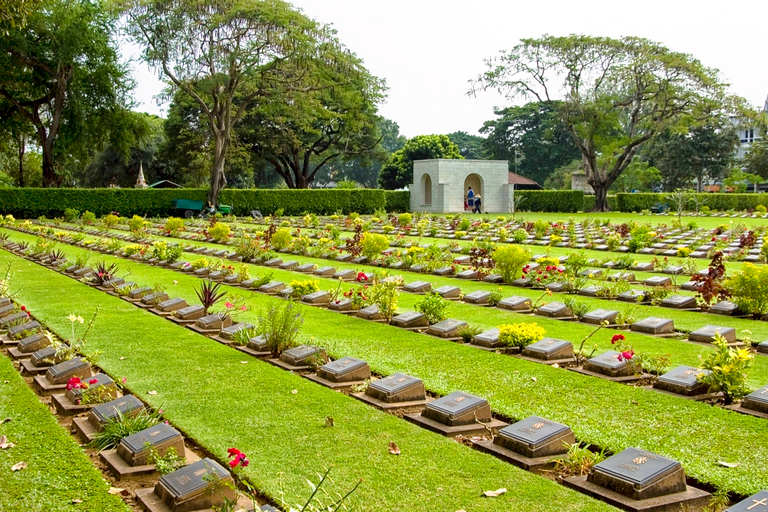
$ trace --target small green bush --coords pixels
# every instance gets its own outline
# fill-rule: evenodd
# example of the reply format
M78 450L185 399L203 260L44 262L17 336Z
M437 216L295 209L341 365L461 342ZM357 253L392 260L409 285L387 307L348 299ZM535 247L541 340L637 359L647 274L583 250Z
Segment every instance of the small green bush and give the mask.
M63 217L66 222L72 222L80 217L80 213L77 209L71 208L66 208L64 211Z
M745 263L740 271L736 272L726 283L725 286L731 294L734 302L738 305L741 310L756 317L760 317L768 312L768 267L762 266L756 266L750 263Z
M727 341L719 334L715 334L714 344L717 350L704 356L699 356L701 369L710 370L709 374L697 376L699 381L709 385L709 392L722 392L725 398L726 403L730 404L749 393L746 385L747 379L746 370L754 364L754 355L746 348L735 349L729 347Z
M389 241L386 236L379 234L368 232L364 234L362 241L362 254L371 261L375 260L381 256L382 251L386 250L389 246Z
M293 238L288 228L282 228L277 230L274 234L271 239L271 245L274 250L281 250L289 246Z
M524 347L530 344L540 341L546 333L545 329L541 327L536 323L517 323L515 324L504 324L499 327L499 341L506 346L515 347Z
M398 216L398 224L403 227L408 225L411 224L413 216L409 213L403 213Z
M166 222L165 227L165 231L173 235L177 234L180 231L184 228L185 224L183 218L173 217L169 217Z
M221 222L217 222L207 230L209 237L217 242L221 242L225 240L229 237L231 231L229 225L225 223Z
M86 210L82 215L81 218L82 222L86 224L91 224L95 222L96 220L96 215L92 212Z
M301 297L305 295L319 291L319 282L315 280L306 280L302 281L294 280L290 282L290 286L293 290L293 297Z
M446 319L447 317L448 301L438 294L436 293L427 293L415 305L416 310L424 314L430 324L434 324Z
M116 215L110 213L110 214L107 215L103 217L102 222L105 228L110 229L114 228L118 223L120 218Z
M510 283L520 277L522 268L531 260L531 252L526 248L516 245L502 245L496 247L493 253L493 258L495 265L502 277L505 283Z

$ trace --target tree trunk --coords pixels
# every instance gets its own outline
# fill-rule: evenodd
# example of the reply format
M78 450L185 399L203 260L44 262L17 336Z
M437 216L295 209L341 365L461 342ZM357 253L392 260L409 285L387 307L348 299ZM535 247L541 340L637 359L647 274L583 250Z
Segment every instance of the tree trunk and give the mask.
M611 184L604 184L591 184L595 192L595 204L591 211L594 212L607 212L611 211L607 201L608 189Z
M25 138L22 134L19 138L19 172L18 187L25 187L24 176L24 172L23 159L25 152Z
M216 134L215 141L215 146L213 168L211 174L210 187L207 202L214 206L218 205L218 198L221 190L226 186L227 182L224 170L228 141L228 137L225 133Z
M55 170L53 154L53 137L47 137L42 144L42 157L43 187L58 187L59 185Z

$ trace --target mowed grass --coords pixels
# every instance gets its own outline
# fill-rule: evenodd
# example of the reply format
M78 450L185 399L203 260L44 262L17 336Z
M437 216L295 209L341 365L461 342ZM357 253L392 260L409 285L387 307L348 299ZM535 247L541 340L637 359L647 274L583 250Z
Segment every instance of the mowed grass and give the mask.
M494 411L518 420L534 414L569 424L581 440L616 452L628 446L635 446L681 460L689 475L715 487L746 495L768 486L766 474L768 449L761 441L768 433L767 421L680 398L579 375L564 369L558 369L433 338L305 306L306 321L301 336L302 341L322 344L336 357L348 355L366 359L376 372L385 375L400 371L421 377L429 389L440 394L461 390L489 398ZM162 283L168 285L168 294L194 301L194 288L200 283L197 278L142 264L118 259L123 269L132 271L131 279L143 285ZM675 341L633 336L629 341L644 340L648 343L666 344L663 350L690 351L683 361L696 366L694 350L707 351L707 347ZM509 313L462 305L453 305L476 313L474 318L464 318L474 324L492 326L493 315ZM590 327L536 318L548 329L548 335L573 339L559 334L558 328L586 330ZM255 294L248 302L257 309L277 300ZM755 372L765 372L764 363L759 359ZM720 461L739 464L734 468L723 467ZM256 313L247 313L242 319L253 320ZM513 315L524 322L531 319ZM83 249L72 249L73 254ZM606 340L612 332L606 331Z
M42 404L20 376L6 356L0 355L0 433L16 446L0 451L0 511L16 511L43 512L56 511L127 512L131 510L118 496L108 494L109 486L74 439L61 427L46 406ZM27 462L27 468L15 472L10 468L20 462Z
M376 410L357 401L248 356L54 272L2 252L0 263L13 259L15 281L25 283L20 296L33 313L59 334L66 336L70 325L66 317L71 312L86 316L98 307L102 309L89 342L89 350L103 350L99 365L117 379L125 377L127 389L163 410L175 425L221 459L226 459L226 449L234 446L246 453L251 462L244 474L265 494L276 498L282 490L291 504L303 502L311 492L304 478L316 479L316 472L332 465L334 482L328 490L345 491L362 478L363 483L352 499L358 510L397 510L548 511L555 502L564 510L607 511L613 508L481 453ZM178 290L192 291L193 278L133 264L134 280L167 282L179 278ZM482 491L506 487L509 492L495 499L481 498ZM395 441L403 452L399 457L389 454L388 442ZM335 427L325 427L327 416L334 418Z

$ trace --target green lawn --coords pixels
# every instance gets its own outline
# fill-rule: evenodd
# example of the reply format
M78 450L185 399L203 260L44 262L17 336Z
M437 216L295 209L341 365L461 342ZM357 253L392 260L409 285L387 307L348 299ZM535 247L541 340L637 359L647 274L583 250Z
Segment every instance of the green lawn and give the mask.
M0 354L0 431L0 435L5 435L14 447L0 451L0 511L54 511L126 512L131 509L117 496L108 494L109 486L74 439L61 427L46 406L42 404L17 372L8 358ZM27 462L27 467L17 472L11 471L11 467L19 462Z
M65 317L73 312L85 316L101 305L101 313L89 342L90 348L104 351L99 364L115 378L126 377L127 390L164 409L166 416L182 431L220 458L226 458L226 449L235 446L247 454L251 462L244 474L265 494L276 498L283 489L289 501L295 504L310 494L304 478L316 478L315 472L334 464L334 490L345 490L362 477L364 483L353 497L360 510L399 510L548 511L555 502L567 510L607 511L613 508L539 477L371 408L351 398L254 359L66 277L3 253L0 263L13 259L16 280L25 282L21 297L34 314L61 335L66 335L70 323ZM133 264L134 278L143 282L179 280L178 290L188 297L196 281L187 276L176 276L167 271ZM509 492L496 499L480 498L481 491L508 487ZM388 453L388 442L395 441L403 451L399 457ZM326 415L334 418L336 427L324 427ZM327 312L313 312L324 317L331 318ZM253 302L265 302L261 296Z
M489 398L494 410L510 418L519 418L537 414L571 425L580 440L618 451L627 446L637 446L681 460L689 474L704 482L741 494L747 494L766 487L766 448L758 440L768 435L768 423L762 420L678 398L575 374L571 372L476 349L316 309L306 308L307 321L302 331L302 340L320 342L335 356L350 355L366 359L377 373L386 374L401 371L421 377L430 390L443 394L459 389ZM166 283L170 295L193 299L193 288L200 282L196 278L133 262L118 260L123 269L132 271L131 279L143 285ZM631 336L631 342L672 352L677 361L695 364L695 356L707 347L670 340L663 340L642 336ZM498 324L495 315L505 315L506 319L523 317L511 313L455 304L453 311L463 312L470 323L490 327ZM570 338L590 327L536 319L548 329L548 335ZM753 373L753 381L767 375L765 361L760 359ZM257 295L248 301L257 308L275 299ZM724 468L717 461L739 462L738 468ZM66 252L73 255L82 249L67 248ZM405 306L410 298L401 294ZM96 255L94 259L113 259ZM601 344L606 345L609 331Z

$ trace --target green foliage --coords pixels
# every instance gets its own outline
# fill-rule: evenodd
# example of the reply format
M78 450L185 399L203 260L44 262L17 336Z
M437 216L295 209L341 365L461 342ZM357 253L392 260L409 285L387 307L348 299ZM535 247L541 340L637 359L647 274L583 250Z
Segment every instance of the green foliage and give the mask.
M733 300L743 312L759 317L768 313L768 267L762 265L758 266L749 263L745 263L740 271L736 272L725 284L726 289L731 293Z
M185 224L183 218L173 217L169 217L166 221L164 229L172 235L176 235L180 231L183 229Z
M424 314L430 324L434 324L446 319L448 316L448 301L438 294L433 292L431 293L426 293L414 306L416 310Z
M289 286L293 289L292 297L299 297L319 291L319 282L315 280L306 280L302 281L296 280L292 280Z
M757 194L717 193L709 193L695 194L689 194L693 201L697 201L707 208L706 212L735 210L739 211L754 210L765 201L761 195ZM624 212L640 212L650 209L653 205L667 203L666 194L660 193L616 193L618 210ZM704 207L700 208L704 212Z
M545 329L539 326L535 323L526 323L506 324L499 326L499 341L506 346L513 347L524 347L530 344L540 341L546 333Z
M279 305L270 305L267 309L260 313L257 320L256 327L258 334L264 337L268 348L274 357L278 357L283 351L296 345L296 341L299 330L304 321L299 305L292 301L287 301Z
M87 210L86 209L81 216L81 221L85 224L91 224L95 222L96 218L96 214Z
M549 190L521 190L514 193L522 198L518 209L522 211L543 212L566 212L571 213L581 211L584 206L584 193L580 191L566 190L557 191Z
M406 187L413 183L413 162L418 160L435 159L462 159L460 148L445 135L420 135L408 140L402 149L394 152L387 163L382 168L378 180L379 186L385 189L392 190Z
M149 451L147 462L149 464L155 464L157 472L161 475L166 475L187 465L187 459L177 454L175 447L171 447L161 456L155 446L148 443L144 444Z
M373 280L373 284L369 288L368 296L372 304L376 305L389 323L397 310L399 301L399 290L403 283L403 278L399 276L392 276L384 278L380 276L376 276Z
M715 337L713 344L717 349L713 352L709 353L705 356L700 356L700 367L711 372L705 375L699 375L698 380L708 385L710 392L723 392L727 405L746 395L749 391L746 386L747 379L746 370L754 364L754 355L746 348L729 348L727 340L718 333Z
M228 238L231 232L230 228L228 224L223 222L217 222L207 229L209 237L218 242L222 242Z
M527 248L516 245L501 245L496 247L493 253L493 258L496 267L503 278L505 283L510 283L520 277L522 268L530 261L531 253Z
M276 250L280 250L285 248L289 246L293 238L289 229L285 228L282 228L277 230L274 234L271 239L271 245L272 249Z
M409 213L403 213L398 216L398 224L402 227L406 226L410 224L411 224L413 216Z
M143 233L145 228L146 222L143 218L135 214L130 220L128 224L129 230L135 235Z
M369 261L373 261L381 257L381 253L389 247L389 239L384 235L368 232L364 234L362 241L362 253Z
M583 476L589 473L591 468L606 458L605 449L598 452L592 451L588 445L582 447L578 442L571 445L565 445L568 449L565 457L555 458L555 469L552 471L560 477L565 478L576 476Z
M72 222L79 218L80 214L79 210L72 208L65 208L63 213L63 217L66 222Z
M105 228L107 229L111 229L115 227L118 223L120 218L116 215L110 213L110 214L106 215L102 218L102 222Z
M146 429L155 425L160 422L160 415L155 412L148 411L145 409L136 415L124 416L119 411L116 416L107 420L102 431L96 434L90 445L94 448L100 451L116 448L123 438Z

